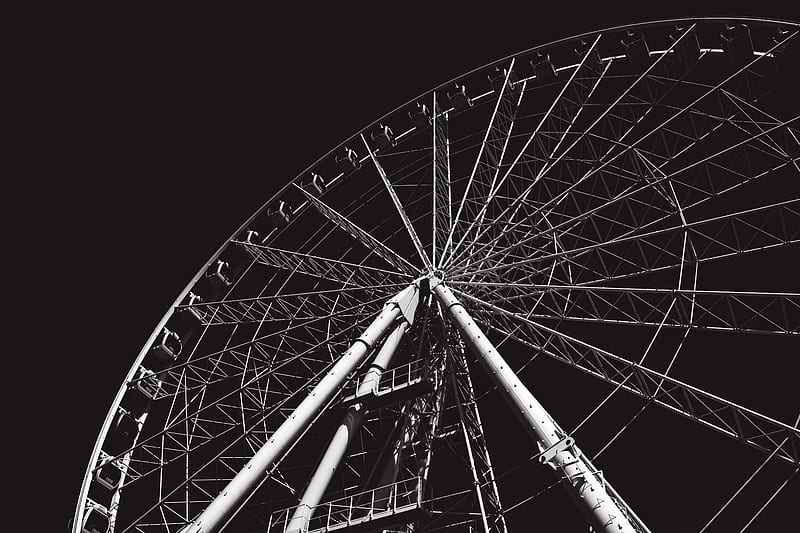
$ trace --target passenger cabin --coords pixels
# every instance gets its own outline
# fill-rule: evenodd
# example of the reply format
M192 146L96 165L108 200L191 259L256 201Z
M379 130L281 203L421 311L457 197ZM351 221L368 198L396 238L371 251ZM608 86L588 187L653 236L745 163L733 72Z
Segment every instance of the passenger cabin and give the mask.
M670 34L670 38L673 43L677 42L674 47L674 55L677 61L687 66L696 62L699 58L701 53L698 39L696 33L692 31L680 39L681 36L686 32L687 28L682 26L676 26L673 33Z
M309 175L304 177L301 181L300 186L314 197L320 197L327 191L327 185L322 176L313 172Z
M166 328L164 328L155 341L145 357L143 365L148 369L154 372L159 372L164 370L171 366L180 354L182 349L182 345L181 340L176 333Z
M576 55L579 61L584 61L584 64L592 70L599 73L602 69L602 60L596 48L592 48L592 46L583 39L575 49Z
M140 366L133 380L128 383L127 389L121 401L121 406L136 418L138 418L148 411L152 402L159 391L161 387L161 383L154 373Z
M115 456L120 454L132 447L138 433L139 427L138 421L128 412L120 408L114 418L106 436L102 449L111 456Z
M720 34L722 48L732 64L737 65L742 65L752 60L754 51L749 28L743 24L736 24L734 25L728 25Z
M508 69L500 69L499 67L495 67L493 71L487 76L493 89L493 91L499 95L501 92L507 76L509 81L509 87L513 88L514 84L518 81L513 69L509 75Z
M463 111L469 109L473 104L466 92L466 87L462 84L456 83L452 89L447 92L447 95L453 107L457 111Z
M648 63L650 51L648 46L642 33L636 33L628 31L625 36L621 39L621 43L630 66L637 68L643 68Z
M232 285L233 281L231 273L231 267L229 262L219 259L206 271L205 275L213 289L220 291Z
M255 230L249 229L244 231L240 240L246 244L257 245L261 244L260 233Z
M280 200L267 209L267 216L274 226L280 229L286 227L291 222L293 215L293 209L288 203L282 200Z
M551 83L557 79L557 73L550 59L549 54L543 54L539 51L531 62L530 62L535 76L541 84Z
M382 150L386 150L395 146L397 142L391 128L382 124L379 127L378 131L372 133L371 137L376 146Z
M79 531L82 533L107 533L110 526L110 521L107 509L103 506L90 500L87 507L84 511L83 518L83 522Z
M356 152L346 146L343 154L336 157L335 160L340 171L344 174L360 169L361 163Z
M118 466L113 461L109 460L103 464L99 468L95 470L95 481L105 488L110 491L115 491L118 487L122 478L122 472Z
M417 129L423 129L432 124L432 119L430 110L428 109L426 105L418 102L415 109L408 113L409 117L416 128Z

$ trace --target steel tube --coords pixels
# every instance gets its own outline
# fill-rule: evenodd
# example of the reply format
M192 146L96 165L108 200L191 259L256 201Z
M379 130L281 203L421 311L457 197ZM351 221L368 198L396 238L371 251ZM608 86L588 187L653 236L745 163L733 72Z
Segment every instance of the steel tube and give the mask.
M346 453L351 439L359 430L364 416L367 412L367 404L357 403L349 408L318 465L285 531L289 533L307 531L314 509L320 502L334 474ZM368 369L357 390L357 398L377 390L382 373L390 363L408 326L408 322L401 322L386 338L379 352Z
M475 489L481 515L482 522L485 533L490 533L483 496L471 445L469 432L467 428L467 419L464 410L459 392L454 370L452 366L449 367L449 377L452 389L456 399L456 404L461 422L461 426Z
M635 527L630 518L631 513L606 490L607 483L583 456L571 437L567 436L510 367L451 291L439 279L431 279L431 287L444 312L448 314L462 334L463 339L480 361L499 390L538 445L542 460L561 472L563 486L575 502L595 533L634 533L648 531L644 525L637 522Z
M222 529L269 476L273 468L341 388L348 376L356 369L399 316L412 317L418 301L418 287L412 283L385 304L380 314L298 406L223 490L195 520L184 528L181 533L217 533Z

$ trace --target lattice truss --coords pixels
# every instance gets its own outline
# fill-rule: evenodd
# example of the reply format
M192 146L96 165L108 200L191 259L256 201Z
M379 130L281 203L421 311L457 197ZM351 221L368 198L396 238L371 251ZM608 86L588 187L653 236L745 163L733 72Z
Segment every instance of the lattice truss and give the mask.
M114 531L179 531L205 508L287 418L380 311L388 299L410 283L437 273L499 344L522 376L540 355L620 391L650 409L661 408L796 470L800 464L800 432L787 416L770 413L673 374L703 335L764 335L781 339L785 357L798 353L800 309L796 272L788 276L779 268L757 287L747 285L763 257L776 266L797 258L800 227L800 129L797 112L769 103L782 82L775 72L778 54L797 38L794 29L741 62L731 63L719 49L697 45L699 29L688 23L638 63L606 51L620 36L602 33L565 47L551 78L531 76L527 56L498 64L487 92L474 91L467 109L458 109L443 89L426 96L427 119L377 147L374 136L355 136L348 146L358 151L349 169L340 165L324 191L313 191L299 180L283 194L295 212L266 231L232 238L227 247L242 253L242 273L213 298L186 300L175 307L174 316L197 326L172 365L156 373L158 389L149 412L140 418L136 443L97 461L94 471L113 460L125 474L108 508ZM422 361L430 390L370 409L326 493L325 500L350 497L394 481L420 478L427 515L401 527L425 532L448 528L506 532L509 508L531 509L521 495L503 495L491 456L504 440L484 429L486 398L497 394L434 299L426 295L392 366ZM344 411L341 393L329 403L306 433L284 456L236 519L242 530L265 531L271 514L296 504ZM644 340L644 349L630 347L602 332L611 325ZM369 368L369 357L349 379L346 391ZM670 334L677 340L674 347L653 355Z

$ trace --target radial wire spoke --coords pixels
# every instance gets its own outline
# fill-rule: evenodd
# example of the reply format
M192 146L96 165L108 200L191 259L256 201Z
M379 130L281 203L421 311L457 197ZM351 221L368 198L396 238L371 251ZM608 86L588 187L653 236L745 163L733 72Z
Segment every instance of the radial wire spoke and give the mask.
M361 138L376 169L392 201L419 256L426 268L431 269L432 265L414 228L394 189L387 176L385 171L377 159L362 133Z
M695 328L728 331L800 335L800 293L778 293L743 291L716 291L677 289L602 287L575 285L537 285L469 282L453 282L453 286L485 285L510 289L484 301L515 313L531 309L534 301L542 310L525 314L530 318L546 318L550 319L649 325L684 328ZM677 309L665 323L661 317L668 314L664 309L677 305ZM534 289L530 293L523 289ZM695 312L689 313L693 305Z
M639 84L666 57L693 29L695 25L692 25L654 62L631 84L625 90L590 126L580 133L578 137L558 158L554 158L555 152L566 137L566 134L569 128L562 134L558 142L547 158L548 163L541 168L536 174L533 180L519 197L512 205L517 204L513 210L507 209L501 214L501 218L508 213L511 213L508 217L504 219L506 227L510 223L522 203L524 203L533 188L546 174L555 164L559 163L568 152L580 142L584 139L585 135L590 131L628 96L631 90ZM559 101L567 87L571 85L572 79L571 78L546 114L545 119L549 116L555 104ZM508 176L514 166L528 147L527 142L506 175ZM602 78L602 74L605 74L606 68L598 79L594 86L595 88ZM649 107L645 112L637 121L644 117L653 107ZM542 122L531 137L531 141L537 133L543 122ZM677 83L669 87L664 94L667 94ZM582 60L585 61L589 56L590 51ZM478 239L482 238L484 234L479 234ZM501 236L507 229L500 233ZM573 75L577 74L577 68ZM571 129L572 123L569 124ZM590 50L594 49L594 45Z
M652 270L665 258L675 258L677 252L669 251L669 245L675 245L677 238L685 231L689 232L697 250L697 258L701 261L714 259L743 252L790 244L800 239L800 231L795 223L800 215L800 200L790 200L663 229L581 247L562 252L555 252L534 258L518 260L452 275L454 279L485 272L504 271L563 257L571 257L587 252L612 256L620 265L637 266L645 264ZM633 258L624 254L620 255L613 251L615 247L623 244L625 252L634 254ZM735 233L733 227L744 230L744 237Z
M674 183L676 176L702 166L706 162L746 145L750 140L758 138L799 120L799 116L791 120L759 133L748 139L726 148L702 160L694 162L676 171L650 181L643 185L634 185L600 205L557 224L550 228L526 236L504 249L497 251L493 251L480 260L487 263L490 259L501 259L497 256L509 253L550 234L567 229L573 225L621 201L634 197L637 193L651 188L655 185L668 181ZM462 272L467 270L472 266L468 263L462 263L463 266L454 269L455 272ZM768 172L787 164L783 161L779 166L764 171ZM504 263L500 262L495 268L504 268ZM634 234L639 228L634 228L628 235ZM655 223L667 217L663 217L652 221ZM685 210L693 206L684 206ZM480 248L476 253L481 252Z
M793 442L800 442L800 430L756 412L632 362L624 358L574 338L566 334L479 300L467 294L454 290L466 299L488 310L495 311L515 324L526 326L513 336L521 342L553 358L644 398L658 405L729 437L767 453L779 448L778 441L786 436ZM794 451L782 450L775 456L789 463L800 464L800 457ZM495 321L482 319L489 328L505 331ZM540 342L545 334L552 334L554 341L545 346Z
M503 184L509 177L513 168L517 165L528 148L534 141L538 141L541 128L546 124L552 124L558 132L554 116L556 108L563 104L566 95L568 91L575 91L577 95L576 99L580 101L583 98L588 98L588 95L575 90L574 86L579 73L585 72L588 68L588 63L602 35L598 34L569 78L542 118L536 128L530 135L522 148L511 163L503 176L499 181ZM457 257L458 247L463 241L463 237L453 249L448 258L445 264L452 264L455 257ZM562 140L574 122L575 115L570 116L568 110L566 120L568 126L560 135ZM452 228L448 240L448 244L453 240L454 232L458 218L458 213ZM526 189L519 198L524 198L536 182L535 179ZM469 189L469 184L467 189L459 207L459 212L460 213L466 200ZM475 240L479 240L488 229L481 232ZM496 114L500 104L499 98L495 112ZM491 129L492 128L488 128L486 133L487 139ZM470 177L470 184L475 172L473 168L473 173ZM475 169L478 169L478 161L476 161ZM580 106L576 114L580 112ZM587 94L592 94L590 90ZM597 86L596 82L593 87ZM508 210L511 206L505 209Z
M305 196L308 201L313 205L318 212L349 234L366 247L366 249L375 253L385 260L390 264L406 274L414 274L415 268L398 254L373 237L372 235L359 227L345 216L340 214L306 191L302 187L297 187Z

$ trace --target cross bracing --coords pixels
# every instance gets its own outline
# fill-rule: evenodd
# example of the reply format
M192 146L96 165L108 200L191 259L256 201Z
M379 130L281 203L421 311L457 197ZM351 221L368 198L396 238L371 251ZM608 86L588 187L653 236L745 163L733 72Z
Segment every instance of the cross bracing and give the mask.
M362 526L375 516L374 526L491 531L515 530L527 512L545 516L550 486L574 487L582 483L608 491L602 506L625 531L644 531L653 511L614 453L640 453L625 440L659 411L676 416L708 437L708 447L737 445L744 464L752 451L764 463L754 473L768 485L764 502L793 487L788 473L771 485L769 470L798 467L798 429L752 391L727 395L730 378L752 385L766 370L753 367L750 381L734 374L748 371L730 362L695 380L683 363L717 355L710 339L762 338L770 366L796 351L800 302L790 269L800 233L797 176L800 171L800 137L791 88L777 75L780 56L795 43L797 28L768 35L775 25L749 23L746 42L741 26L699 20L596 33L507 59L434 90L355 136L329 157L331 165L311 169L251 220L256 231L233 236L218 259L230 267L230 279L205 275L171 311L126 382L103 435L135 420L134 440L100 440L82 499L98 494L96 479L113 462L124 472L106 509L113 531L189 531L222 504L229 485L241 498L223 517L247 532L288 524L319 468L318 460L347 411L357 407L362 417L313 512L310 524L331 524L352 512ZM389 368L379 368L388 380L360 396L349 393L375 378L374 359L389 334L365 335L407 285L419 292L415 313L403 308L408 333ZM286 444L270 456L262 481L243 493L234 483L276 438ZM510 439L498 436L518 422L502 401L509 398L524 424L537 425L531 413L546 413L551 422ZM305 411L340 363L357 351L362 355L310 413ZM634 417L619 415L617 435L590 434L591 421L609 421L617 404L637 407ZM539 398L548 411L515 403L515 383ZM546 382L547 360L554 361L576 380ZM136 391L150 394L146 409L129 402ZM779 371L768 381L786 389L791 376ZM611 451L592 460L575 444L578 437L584 449ZM696 494L680 501L685 509L702 506ZM669 482L651 489L656 498L669 494ZM509 479L518 475L530 482L522 492ZM577 506L590 525L601 515ZM299 415L307 424L282 437ZM593 397L589 381L611 388ZM738 45L709 43L721 33ZM744 522L764 521L763 507ZM80 505L78 519L96 512ZM731 515L728 504L711 521Z

